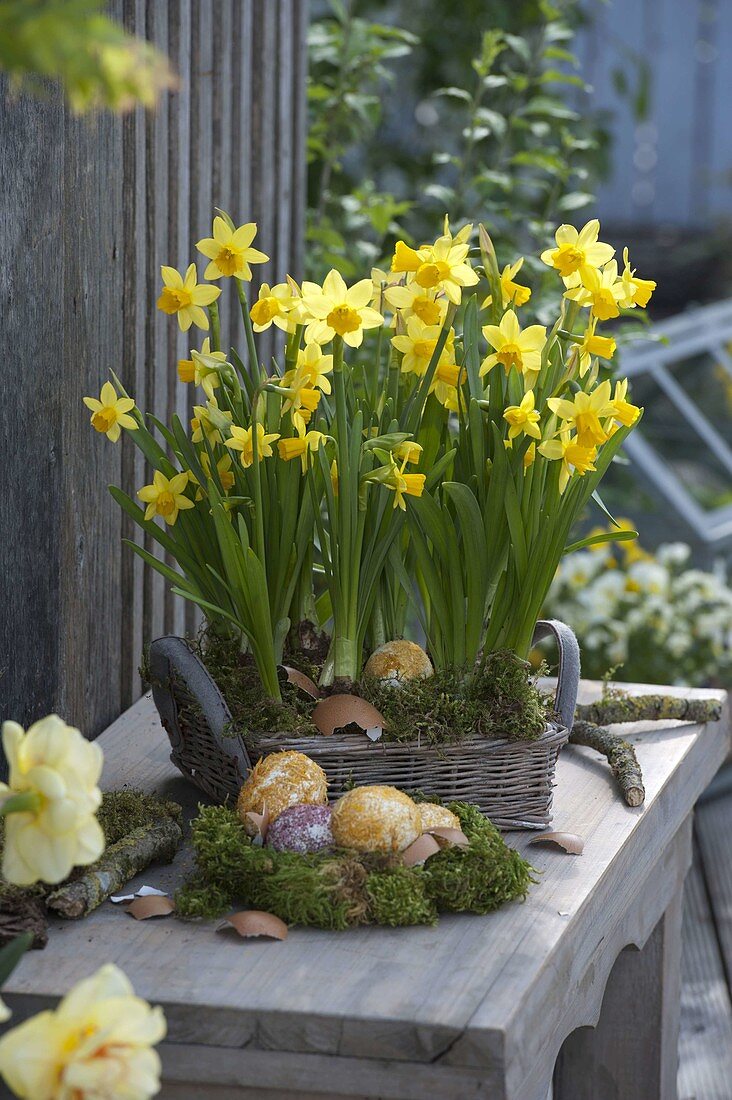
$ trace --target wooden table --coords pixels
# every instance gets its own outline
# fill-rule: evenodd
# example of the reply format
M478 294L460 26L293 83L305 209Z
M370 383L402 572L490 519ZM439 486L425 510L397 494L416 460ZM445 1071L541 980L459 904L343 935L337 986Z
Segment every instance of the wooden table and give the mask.
M18 1019L47 1005L104 962L113 961L127 973L140 995L164 1006L170 1031L161 1048L164 1070L163 1098L230 1100L314 1100L318 1098L380 1098L384 1100L545 1100L554 1073L554 1100L672 1100L676 1095L681 893L690 858L691 808L728 752L729 711L719 724L632 727L647 786L645 807L630 811L616 796L606 766L591 751L569 747L560 757L554 827L580 833L586 842L583 856L573 857L540 845L527 850L540 878L527 899L489 916L444 916L435 928L365 928L339 934L294 928L286 942L245 941L215 932L215 924L188 924L172 920L137 922L109 902L81 923L54 922L46 951L27 954L3 992ZM106 788L130 784L163 791L192 807L197 795L168 762L168 745L149 697L143 699L104 732ZM172 889L191 856L182 851L172 868L149 870L137 880ZM508 841L524 851L531 834L511 833ZM597 685L584 685L584 699L597 694Z

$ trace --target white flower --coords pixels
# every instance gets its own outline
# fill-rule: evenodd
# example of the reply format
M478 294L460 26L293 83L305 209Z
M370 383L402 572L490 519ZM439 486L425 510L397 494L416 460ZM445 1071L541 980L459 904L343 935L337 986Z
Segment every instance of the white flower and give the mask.
M691 549L687 544L680 542L661 544L656 551L656 558L659 563L667 567L679 567L684 565L689 559L691 553Z

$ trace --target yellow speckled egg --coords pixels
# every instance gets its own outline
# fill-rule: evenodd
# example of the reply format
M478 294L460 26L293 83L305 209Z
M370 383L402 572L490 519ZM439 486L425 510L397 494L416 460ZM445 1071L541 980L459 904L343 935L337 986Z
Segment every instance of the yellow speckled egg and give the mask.
M325 804L327 800L327 778L322 768L304 754L294 751L284 751L270 754L257 763L239 792L237 804L237 812L241 820L245 821L245 815L251 812L262 814L266 804L270 821L274 821L283 810L298 804Z
M426 803L416 803L421 822L422 831L427 831L436 828L449 828L462 829L459 818L446 807L436 804L424 802Z
M380 646L371 654L364 668L364 676L377 679L387 684L397 686L402 682L431 677L434 671L428 655L418 644L405 639L389 641Z
M364 852L375 851L390 853L403 851L422 833L421 820L417 807L410 797L392 786L375 786L356 787L341 797L332 808L331 828L336 845Z

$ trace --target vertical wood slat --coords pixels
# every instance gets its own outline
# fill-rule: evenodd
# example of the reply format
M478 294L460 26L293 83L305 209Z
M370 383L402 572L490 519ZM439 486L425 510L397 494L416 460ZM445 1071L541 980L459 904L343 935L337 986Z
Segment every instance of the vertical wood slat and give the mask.
M169 51L180 78L180 91L165 97L154 116L138 110L121 119L108 114L80 122L67 114L57 96L43 102L7 100L0 83L0 193L0 245L9 260L0 271L0 353L11 363L21 348L34 369L23 373L17 405L0 407L0 464L11 472L10 491L0 498L0 518L5 536L0 542L0 716L25 722L55 709L93 735L140 694L138 670L144 642L166 630L194 632L199 622L198 609L171 596L165 582L120 543L123 536L155 549L107 495L106 484L117 483L132 497L152 475L129 437L115 446L92 431L80 397L96 393L112 368L141 407L166 419L174 412L188 420L194 390L177 381L176 360L201 343L202 332L180 333L175 320L155 311L162 262L181 268L196 259L195 241L208 233L215 205L225 206L237 221L259 220L259 245L270 254L269 279L294 271L302 226L302 173L297 161L302 139L305 70L302 62L307 4L301 0L112 0L110 11L133 32ZM244 333L229 280L221 283L231 300L221 337L241 347Z

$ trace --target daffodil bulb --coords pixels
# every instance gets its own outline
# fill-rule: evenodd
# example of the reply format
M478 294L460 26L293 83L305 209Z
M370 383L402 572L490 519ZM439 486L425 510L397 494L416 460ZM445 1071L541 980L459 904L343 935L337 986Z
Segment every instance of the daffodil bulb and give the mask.
M9 766L9 784L0 783L0 810L5 816L5 838L2 866L3 878L17 885L29 885L39 881L55 884L66 878L74 866L91 864L101 856L105 845L104 835L95 815L102 799L98 784L104 759L99 746L86 740L78 729L68 726L55 714L33 723L26 733L17 722L5 721L2 728L3 747Z
M48 1100L53 1097L73 1097L77 1100L109 1100L120 1097L133 1097L144 1100L155 1095L160 1089L160 1059L153 1047L165 1037L166 1023L161 1009L136 996L127 977L114 965L108 964L72 988L55 1010L42 1012L9 1031L0 1040L0 1072L13 1093L30 1100Z

